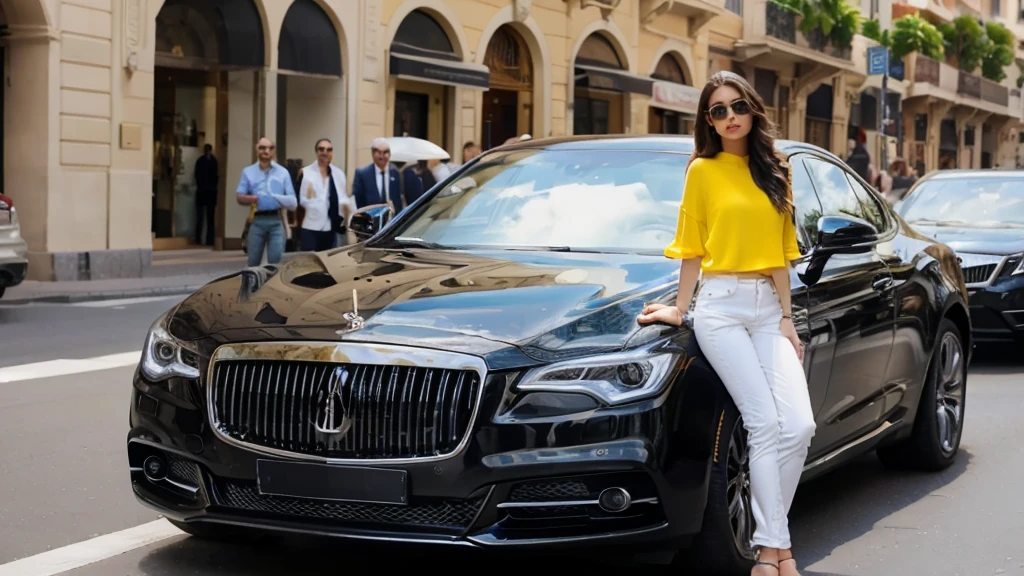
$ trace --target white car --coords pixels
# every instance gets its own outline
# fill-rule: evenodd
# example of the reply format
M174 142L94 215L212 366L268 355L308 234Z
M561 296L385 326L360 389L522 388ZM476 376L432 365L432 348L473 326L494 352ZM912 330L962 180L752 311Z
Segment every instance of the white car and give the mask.
M21 237L17 214L13 201L7 196L0 194L0 297L2 297L7 287L19 285L24 279L27 273L28 263L26 258L27 246Z

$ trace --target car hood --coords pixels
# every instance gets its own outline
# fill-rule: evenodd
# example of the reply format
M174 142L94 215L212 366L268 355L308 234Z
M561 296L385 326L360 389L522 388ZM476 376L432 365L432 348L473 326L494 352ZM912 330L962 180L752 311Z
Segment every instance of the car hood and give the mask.
M934 239L953 248L956 252L1001 255L1008 255L1024 252L1024 229L1018 228L975 228L967 227L933 226L917 224L913 228L921 234Z
M210 343L270 340L360 341L434 347L485 355L512 348L535 359L545 361L611 349L620 349L665 327L640 327L634 320L647 301L674 298L679 264L660 256L512 251L381 250L357 246L300 256L280 266L250 268L213 281L183 301L172 313L167 327L177 338ZM366 325L352 331L346 314L354 313L356 309Z

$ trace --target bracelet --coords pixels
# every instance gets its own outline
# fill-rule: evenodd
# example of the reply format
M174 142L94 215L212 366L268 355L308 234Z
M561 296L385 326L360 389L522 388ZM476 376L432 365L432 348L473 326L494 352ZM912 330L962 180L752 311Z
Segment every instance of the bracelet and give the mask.
M792 319L792 314L783 314L782 317L784 319Z

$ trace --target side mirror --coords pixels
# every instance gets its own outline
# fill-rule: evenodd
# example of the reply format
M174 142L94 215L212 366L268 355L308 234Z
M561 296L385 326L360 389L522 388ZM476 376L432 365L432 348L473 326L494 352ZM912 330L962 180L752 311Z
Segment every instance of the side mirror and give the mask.
M819 281L825 265L831 256L838 254L849 254L864 253L872 250L872 243L878 238L878 231L873 225L862 219L846 215L824 216L818 219L816 244L811 253L810 260L798 271L801 281L807 286L812 286Z
M873 225L862 219L845 215L825 216L818 219L818 231L815 251L822 255L863 253L871 250L871 243L878 238L878 231Z
M366 206L356 211L352 216L349 223L349 227L353 232L359 241L364 241L374 236L390 222L394 215L393 208L388 204L378 204L376 205Z

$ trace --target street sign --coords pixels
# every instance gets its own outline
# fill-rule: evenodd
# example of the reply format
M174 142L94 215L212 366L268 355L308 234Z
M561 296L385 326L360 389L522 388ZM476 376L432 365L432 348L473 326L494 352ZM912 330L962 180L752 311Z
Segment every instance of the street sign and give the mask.
M868 48L868 75L885 75L888 73L889 61L889 51L886 47L880 46L877 46Z

